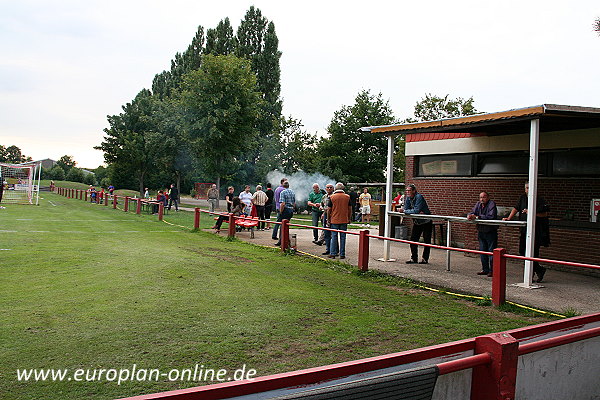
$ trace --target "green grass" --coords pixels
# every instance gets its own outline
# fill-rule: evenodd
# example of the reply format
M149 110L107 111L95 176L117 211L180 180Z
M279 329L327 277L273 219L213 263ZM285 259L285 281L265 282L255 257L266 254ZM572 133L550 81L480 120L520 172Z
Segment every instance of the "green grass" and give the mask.
M44 192L39 206L7 205L0 213L0 249L0 272L0 391L2 399L105 399L196 386L204 382L128 382L119 386L114 382L16 382L16 368L131 368L191 368L197 363L210 368L236 369L245 364L264 375L401 351L547 321L547 319L516 315L416 289L410 283L376 274L362 274L336 263L284 255L275 250L223 238L204 232L192 232L193 213L172 212L164 218L175 226L157 221L156 216L137 215ZM202 215L201 227L211 227L214 221Z

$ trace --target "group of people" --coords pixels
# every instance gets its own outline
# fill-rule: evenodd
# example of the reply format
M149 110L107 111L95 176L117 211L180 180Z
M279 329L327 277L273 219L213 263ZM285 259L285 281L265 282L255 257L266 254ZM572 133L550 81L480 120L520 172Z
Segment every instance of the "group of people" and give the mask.
M258 217L259 221L257 229L260 231L270 229L270 224L263 222L270 220L274 202L275 194L270 183L267 183L264 192L262 185L256 185L254 193L251 193L251 189L250 185L246 185L243 191L236 197L234 193L235 189L231 186L228 187L228 191L225 197L228 213L233 213L236 217L241 215ZM219 193L216 184L213 184L207 194L209 205L209 212L216 212L219 197ZM219 231L223 222L228 218L226 215L220 215L212 229Z
M543 197L538 196L536 206L535 237L533 257L538 258L541 245L545 247L550 246L549 223L548 216L549 206ZM423 194L418 193L415 184L410 184L406 189L406 193L403 200L405 204L397 210L410 215L416 215L421 214L432 215ZM467 216L467 220L498 220L498 212L496 204L490 197L489 192L483 191L479 195L479 200ZM491 252L498 246L498 225L477 224L479 251ZM432 230L433 226L431 219L423 218L413 218L413 225L410 240L417 243L423 235L424 243L431 243ZM529 184L525 183L524 193L520 197L508 216L501 219L508 222L518 216L519 220L526 221L528 213L528 196ZM417 263L422 264L428 264L430 253L430 247L425 246L423 251L421 260L418 259L418 245L411 243L411 259L406 261L407 264ZM480 255L482 269L477 275L493 276L493 257L486 254ZM533 273L537 278L536 282L542 282L546 272L546 268L541 266L538 262L533 262ZM526 227L522 227L520 232L519 255L525 255L526 241Z

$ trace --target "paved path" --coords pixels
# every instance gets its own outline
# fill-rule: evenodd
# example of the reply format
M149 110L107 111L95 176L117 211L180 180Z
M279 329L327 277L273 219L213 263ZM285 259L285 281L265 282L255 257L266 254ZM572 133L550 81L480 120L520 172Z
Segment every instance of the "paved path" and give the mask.
M408 245L400 243L391 243L391 256L398 260L394 262L377 261L383 256L383 240L370 239L370 247L369 268L394 275L412 279L431 285L450 289L460 292L491 297L491 288L492 278L476 275L481 269L479 257L463 253L453 252L451 258L451 271L446 271L446 250L431 249L430 263L426 265L404 264L410 257L410 250ZM523 282L523 264L509 260L507 267L507 300L517 303L560 313L570 309L583 314L600 312L600 277L548 269L540 289L529 289L513 286L513 284ZM290 229L290 233L297 235L297 250L321 257L326 248L312 244L312 229ZM261 245L274 246L274 242L271 238L271 231L255 231L255 238L251 240L249 232L237 232L238 239ZM358 264L358 235L348 235L346 250L346 259L341 261L354 265ZM228 231L224 230L219 235L226 235ZM418 252L422 254L422 247ZM370 230L376 234L375 229Z

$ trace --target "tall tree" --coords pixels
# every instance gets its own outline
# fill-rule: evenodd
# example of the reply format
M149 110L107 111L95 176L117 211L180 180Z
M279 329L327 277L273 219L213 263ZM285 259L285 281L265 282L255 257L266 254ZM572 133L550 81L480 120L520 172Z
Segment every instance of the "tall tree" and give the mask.
M426 94L425 97L416 103L414 111L414 119L407 119L406 122L429 121L441 119L471 115L479 113L480 112L475 109L473 97L466 99L459 97L452 99L448 95L441 97L430 94Z
M72 168L76 166L76 161L74 161L73 157L68 155L64 155L58 160L56 164L58 164L68 175L68 173Z
M594 31L596 31L600 36L600 18L597 18L594 22L593 27Z
M184 80L180 100L185 120L187 133L198 158L202 161L206 171L213 176L219 187L221 177L227 174L228 166L236 162L243 153L256 146L257 129L256 125L261 96L256 90L256 76L252 73L249 62L231 55L221 56L205 55L200 69L187 74Z
M237 46L237 41L233 33L233 29L231 25L228 16L224 20L220 21L216 28L207 30L205 52L206 54L221 55L226 55L234 53Z
M15 164L27 162L32 160L32 158L27 156L23 155L20 148L14 145L6 147L0 145L0 162L15 163Z
M281 119L281 126L280 139L281 147L276 157L276 159L282 168L284 173L290 174L300 170L310 173L317 172L317 147L318 139L316 134L310 134L303 129L304 126L300 120L289 117Z
M159 162L174 146L174 141L156 130L157 124L155 117L156 106L149 90L143 89L132 102L123 106L123 113L107 117L110 127L104 130L106 134L102 143L96 149L104 150L104 157L106 162L133 172L139 185L140 195L144 193L144 181L148 173L156 169Z
M360 182L382 182L386 165L387 143L386 136L359 131L360 127L391 124L395 120L388 101L384 100L382 94L374 95L367 90L363 90L355 97L355 103L351 106L344 106L333 114L334 116L327 129L329 137L322 139L318 146L320 171L341 181Z
M257 146L245 155L246 162L244 169L249 172L249 180L261 180L264 176L262 172L274 168L273 158L269 156L272 142L277 139L282 107L282 102L280 96L281 87L280 82L280 63L281 53L278 48L279 44L274 23L269 21L264 17L259 9L251 6L237 29L237 44L236 55L251 61L251 66L257 78L257 89L261 94L263 101L261 105L260 117L256 124L260 134Z

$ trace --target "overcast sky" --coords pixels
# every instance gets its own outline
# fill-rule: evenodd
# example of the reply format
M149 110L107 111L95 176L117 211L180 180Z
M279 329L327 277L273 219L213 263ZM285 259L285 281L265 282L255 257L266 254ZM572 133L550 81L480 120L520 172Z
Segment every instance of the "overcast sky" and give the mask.
M384 95L398 118L411 116L415 103L427 93L467 98L473 95L477 110L490 112L548 103L600 107L600 37L593 30L593 21L600 16L600 1L437 1L306 1L298 2L259 0L196 1L186 0L155 1L101 0L54 1L0 0L0 145L18 145L26 155L39 159L72 155L81 167L95 168L103 162L102 153L92 147L101 143L107 115L117 114L143 88L150 88L154 75L168 68L175 53L186 50L199 25L213 29L222 18L229 17L235 30L249 7L254 4L275 25L281 51L282 93L285 114L304 121L306 130L323 134L335 111L343 105L351 105L357 93L364 88Z

